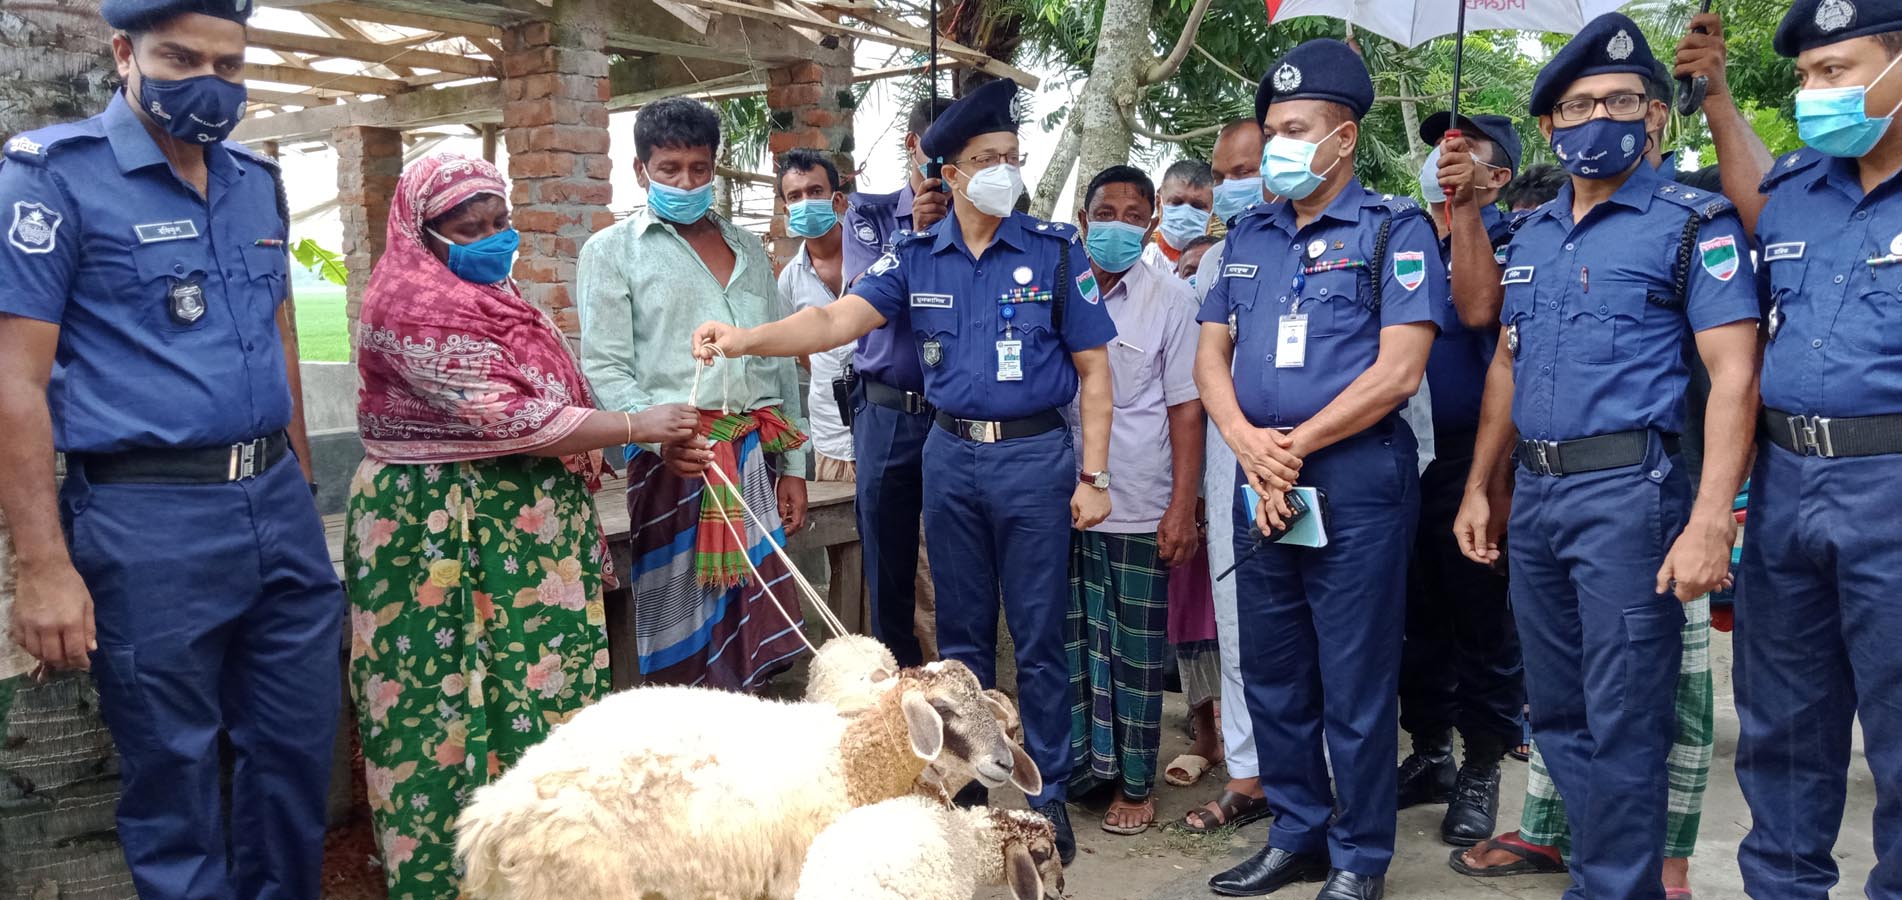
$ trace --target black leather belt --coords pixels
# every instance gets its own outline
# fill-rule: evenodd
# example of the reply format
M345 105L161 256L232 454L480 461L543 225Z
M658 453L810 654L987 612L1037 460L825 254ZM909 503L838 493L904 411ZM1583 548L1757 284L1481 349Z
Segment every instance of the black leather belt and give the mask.
M77 463L90 483L206 484L239 481L264 472L288 454L289 446L287 433L279 433L224 447L185 449L141 449L109 454L68 454L69 467Z
M1870 456L1902 453L1902 415L1886 415L1846 418L1836 418L1798 415L1766 407L1761 411L1764 434L1773 444L1798 455L1812 455L1825 458Z
M1564 441L1520 440L1516 448L1519 464L1537 474L1555 476L1583 473L1637 465L1645 461L1651 432L1644 430L1635 430ZM1667 435L1662 438L1667 455L1678 453L1677 437Z
M1035 436L1064 427L1065 423L1061 414L1053 409L1027 417L1005 421L979 421L960 419L941 411L936 414L935 422L937 426L963 439L981 443L989 443Z
M867 401L874 404L910 415L917 415L930 412L932 408L922 394L902 390L861 375L860 379Z

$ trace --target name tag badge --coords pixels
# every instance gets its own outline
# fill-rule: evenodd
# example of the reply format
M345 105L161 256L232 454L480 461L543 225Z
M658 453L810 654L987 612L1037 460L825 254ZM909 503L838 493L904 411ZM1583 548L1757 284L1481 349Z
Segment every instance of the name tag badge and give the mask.
M1800 259L1804 257L1807 242L1784 242L1770 244L1764 247L1763 258L1766 262Z
M135 232L141 244L196 238L199 234L192 220L181 220L172 222L141 224L135 225Z
M997 380L1001 382L1014 382L1023 381L1022 340L1000 340L996 342L997 362Z
M1304 314L1292 314L1280 316L1276 345L1275 368L1302 368L1305 364L1305 349L1308 326L1308 317Z
M1229 264L1224 266L1223 277L1253 279L1257 273L1257 266L1252 264Z
M1509 268L1504 271L1501 283L1502 285L1523 284L1532 283L1535 270L1535 266L1519 266Z
M953 296L949 294L933 293L911 293L910 298L910 307L915 308L932 308L949 309L953 308Z

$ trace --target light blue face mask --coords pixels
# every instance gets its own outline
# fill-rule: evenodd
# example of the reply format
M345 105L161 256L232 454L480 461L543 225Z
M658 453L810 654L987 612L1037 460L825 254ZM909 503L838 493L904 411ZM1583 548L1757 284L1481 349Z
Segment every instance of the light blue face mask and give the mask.
M1186 203L1164 205L1158 229L1171 247L1182 249L1196 237L1207 233L1211 213Z
M787 228L794 234L803 238L817 238L828 233L837 225L838 217L830 198L802 200L790 205L787 214Z
M650 179L647 195L649 209L657 216L669 222L685 225L696 222L706 215L712 204L712 181L697 188L684 190Z
M1310 168L1321 144L1331 139L1346 123L1342 123L1318 141L1313 143L1277 135L1270 139L1263 152L1262 171L1266 188L1275 195L1292 200L1301 200L1313 193L1325 180L1326 176L1340 162L1338 157L1324 172L1316 173Z
M453 274L473 283L482 284L494 284L502 282L509 276L520 241L519 234L514 228L499 231L469 244L458 244L432 229L427 232L448 246L447 266Z
M1214 186L1213 193L1215 215L1224 222L1230 222L1250 206L1263 201L1263 180L1259 175L1246 178L1228 179Z
M1095 264L1107 272L1120 273L1129 270L1141 257L1147 228L1117 221L1091 221L1088 226L1085 245L1091 259Z
M1418 183L1423 200L1430 204L1446 202L1446 196L1439 182L1438 172L1441 155L1441 148L1436 146L1430 153L1423 164L1418 177Z
M1806 145L1832 157L1858 158L1867 154L1886 133L1902 103L1881 118L1871 118L1866 111L1867 90L1888 74L1902 57L1897 57L1869 85L1799 90L1795 98L1795 113L1800 137Z

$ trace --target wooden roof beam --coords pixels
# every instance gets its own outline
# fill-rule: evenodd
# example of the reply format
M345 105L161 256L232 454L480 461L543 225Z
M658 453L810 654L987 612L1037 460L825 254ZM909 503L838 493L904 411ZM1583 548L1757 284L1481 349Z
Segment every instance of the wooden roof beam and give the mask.
M795 11L749 5L735 0L675 0L678 2L716 12L869 40L877 43L927 50L930 46L929 34L926 30L879 11L869 3L823 3L823 8L840 11L883 30L877 31L828 21L807 9ZM940 38L939 52L1002 78L1008 78L1025 87L1034 89L1041 83L1038 77L955 41Z
M502 30L496 23L510 18L506 11L496 10L503 15L495 20L472 20L384 7L380 5L352 0L333 0L311 3L294 0L263 0L262 5L292 9L299 12L328 15L359 22L436 32L489 40L500 40ZM458 4L475 10L478 3Z
M332 105L337 102L336 98L315 93L289 92L247 87L247 99L252 102L305 107Z
M321 14L306 14L306 18L318 28L333 37L377 43L370 35L355 25L338 17ZM387 64L382 67L395 76L401 78L415 75L414 71L408 67L394 64Z
M422 50L397 48L368 41L276 31L253 27L249 30L248 41L250 45L277 51L289 51L352 60L380 65L391 64L430 69L473 77L487 77L495 74L492 63L468 57Z
M249 117L240 123L232 138L250 144L273 140L285 142L312 140L327 141L335 127L358 126L404 129L444 125L501 122L504 91L500 82L484 82L476 84L430 90L419 90L375 100L364 100L279 113L268 117Z
M246 79L315 88L324 88L358 94L394 95L412 91L412 84L402 81L308 69L299 69L281 65L248 63L245 70Z

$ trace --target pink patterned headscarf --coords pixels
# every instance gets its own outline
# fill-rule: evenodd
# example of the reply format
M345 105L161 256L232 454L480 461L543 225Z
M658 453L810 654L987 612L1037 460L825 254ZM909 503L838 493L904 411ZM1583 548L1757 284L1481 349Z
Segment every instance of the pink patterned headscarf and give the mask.
M563 336L545 312L521 298L512 281L497 285L474 284L457 276L426 247L423 224L481 193L507 197L507 185L493 163L440 153L416 162L402 173L390 211L385 252L376 264L361 312L356 344L360 383L358 420L367 455L387 463L440 463L508 455L555 443L578 428L593 407L591 395ZM594 487L603 469L599 452L563 458L569 469L587 476Z

